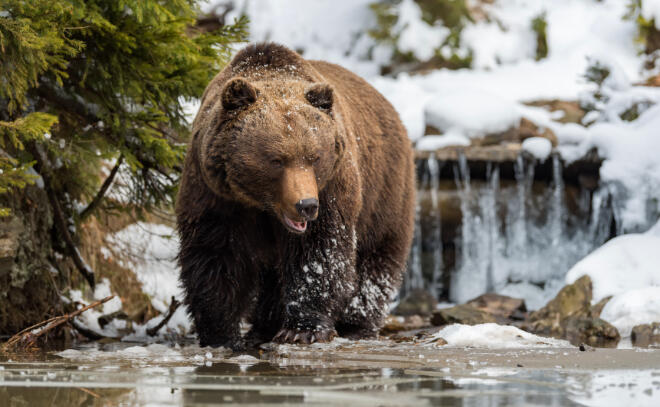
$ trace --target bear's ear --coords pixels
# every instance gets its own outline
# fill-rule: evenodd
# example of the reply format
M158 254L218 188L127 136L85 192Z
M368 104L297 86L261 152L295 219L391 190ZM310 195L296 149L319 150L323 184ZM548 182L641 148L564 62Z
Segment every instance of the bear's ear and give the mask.
M251 104L255 102L257 97L257 92L255 88L243 78L236 78L228 81L222 92L222 105L225 110L234 110Z
M326 84L314 84L307 88L305 92L305 96L311 105L327 113L331 113L333 105L334 94L332 87Z

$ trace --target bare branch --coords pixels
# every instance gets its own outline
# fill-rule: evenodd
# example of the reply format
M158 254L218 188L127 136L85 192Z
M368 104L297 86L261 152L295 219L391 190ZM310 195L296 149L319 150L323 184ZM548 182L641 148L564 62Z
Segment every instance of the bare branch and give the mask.
M48 332L65 323L73 320L73 318L92 308L96 307L114 298L112 295L107 297L79 309L71 313L56 317L40 322L22 330L10 338L1 348L5 352L13 349L20 345L25 348L33 348L38 338L42 337ZM41 328L38 332L33 332L40 328Z
M86 219L96 208L104 198L105 194L111 185L120 167L123 162L124 157L123 154L119 156L115 165L112 169L110 173L101 186L101 187L91 202L80 212L79 216L81 221Z
M169 307L167 315L155 326L151 328L147 329L147 334L150 336L155 336L161 328L167 324L173 315L179 307L181 303L173 297L172 297L170 306Z

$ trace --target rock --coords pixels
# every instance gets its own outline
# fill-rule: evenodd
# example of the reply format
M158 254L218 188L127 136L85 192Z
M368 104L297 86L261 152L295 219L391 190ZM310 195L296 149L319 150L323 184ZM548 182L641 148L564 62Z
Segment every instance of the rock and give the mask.
M550 100L544 100L540 101L528 102L527 105L546 108L552 112L556 112L558 111L563 112L563 116L557 119L558 122L565 123L580 123L586 112L580 107L578 102L574 101Z
M465 304L461 304L453 307L435 311L431 318L431 323L436 326L446 325L456 323L470 325L475 325L485 323L497 322L496 321L495 317L487 312L478 309L471 305Z
M585 275L572 284L566 286L544 307L530 314L520 328L533 333L568 340L575 345L585 343L591 346L606 347L614 347L620 339L620 335L614 326L599 318L600 312L609 299L605 299L592 307L591 303L592 297L592 283L590 277Z
M600 317L601 314L603 309L607 303L611 300L612 296L609 296L604 298L595 305L591 306L590 315L591 317L596 318Z
M504 162L514 162L517 158L522 150L520 143L505 143L496 145L480 146L476 145L464 147L465 146L453 146L445 147L435 151L436 158L440 161L447 161L456 162L462 153L468 161L474 161L493 162L497 163ZM430 152L426 151L416 151L416 158L421 159L428 159Z
M436 347L439 346L443 346L448 344L448 343L445 339L440 337L435 340L429 343L433 343Z
M20 235L24 232L24 227L21 221L15 215L10 217L0 217L0 261L7 260L11 260L12 262L17 253L20 243Z
M387 317L385 324L381 329L380 333L384 335L390 334L398 332L405 331L417 330L429 326L428 318L427 320L418 315L413 315L406 317L391 315Z
M620 336L616 328L609 323L599 318L589 317L570 317L562 322L565 331L563 338L568 340L574 344L583 343L595 347L616 347L620 339Z
M400 302L396 308L391 312L395 315L405 316L416 315L429 316L436 309L437 301L428 291L421 289L414 289L403 299Z
M541 328L546 327L550 328L560 321L570 316L588 315L591 307L592 291L592 283L590 277L585 275L572 284L566 286L562 288L555 298L550 301L546 306L534 312L529 315L528 322ZM539 332L543 330L538 328L534 331Z
M656 322L649 324L637 325L633 327L631 335L631 339L634 346L644 347L655 346L660 346L660 322Z
M556 136L553 131L547 128L542 129L530 120L523 117L517 130L517 141L523 141L529 138L535 137L539 137L547 139L551 142L552 146L555 147L558 145L558 140Z
M491 293L487 293L465 303L474 307L479 310L483 311L492 315L497 319L499 323L505 322L509 320L524 320L526 316L526 308L524 300L507 296Z

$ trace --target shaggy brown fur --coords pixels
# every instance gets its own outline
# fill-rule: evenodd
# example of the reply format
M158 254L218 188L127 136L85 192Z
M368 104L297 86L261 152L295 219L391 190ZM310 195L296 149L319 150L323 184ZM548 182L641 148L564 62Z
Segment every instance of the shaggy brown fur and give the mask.
M413 233L415 196L414 163L410 142L395 110L376 90L359 77L336 65L319 61L308 61L283 46L270 43L247 46L208 86L196 118L177 203L178 228L181 239L179 258L188 309L196 324L201 345L226 345L237 349L243 346L238 327L241 317L249 317L254 326L248 337L255 341L309 342L330 340L337 332L342 336L366 337L375 335L386 315L388 303L399 287Z

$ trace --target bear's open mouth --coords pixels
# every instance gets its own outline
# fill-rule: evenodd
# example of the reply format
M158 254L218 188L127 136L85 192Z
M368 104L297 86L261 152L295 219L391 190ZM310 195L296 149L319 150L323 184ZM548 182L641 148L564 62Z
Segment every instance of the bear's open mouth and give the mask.
M294 221L285 215L283 215L285 225L289 228L288 229L296 233L303 233L306 231L307 225L307 221L299 222Z

